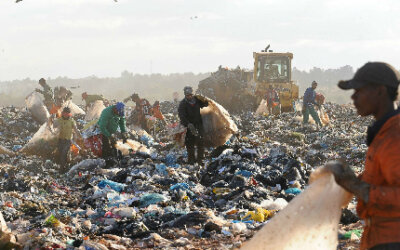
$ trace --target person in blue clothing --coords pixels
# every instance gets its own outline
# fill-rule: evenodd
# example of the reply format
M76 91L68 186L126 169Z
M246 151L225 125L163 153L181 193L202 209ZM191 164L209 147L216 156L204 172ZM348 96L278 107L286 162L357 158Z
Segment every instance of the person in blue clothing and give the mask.
M315 122L316 122L317 126L322 127L322 124L318 115L314 107L315 105L319 107L319 104L316 102L315 97L316 99L316 94L315 90L319 84L315 81L313 81L311 87L307 88L304 94L303 101L303 124L307 124L309 119L309 115L311 115Z

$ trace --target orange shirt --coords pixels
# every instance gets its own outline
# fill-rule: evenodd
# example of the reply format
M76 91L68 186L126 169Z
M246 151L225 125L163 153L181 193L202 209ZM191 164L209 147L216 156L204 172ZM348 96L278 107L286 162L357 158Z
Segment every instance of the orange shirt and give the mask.
M400 242L400 113L388 119L373 140L367 151L365 169L360 178L371 185L368 204L359 199L357 206L357 210L359 217L367 221L371 218L371 223L367 222L363 232L360 249L367 249L379 244ZM391 221L386 218L394 218ZM384 216L384 220L380 219Z
M157 118L157 119L164 120L164 117L162 113L161 114L160 106L153 106L152 108L152 112L153 116Z

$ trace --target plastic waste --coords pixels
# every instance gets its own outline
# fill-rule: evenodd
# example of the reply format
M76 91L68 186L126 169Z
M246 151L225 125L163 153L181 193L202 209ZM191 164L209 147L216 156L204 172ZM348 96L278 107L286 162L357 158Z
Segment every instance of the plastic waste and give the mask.
M349 203L351 196L346 191L336 184L331 173L321 168L312 173L311 179L311 184L307 189L291 201L288 206L271 219L250 241L245 243L242 249L250 249L254 250L261 249L337 249L338 237L338 225L341 213L341 207ZM297 215L302 212L302 216Z
M301 193L301 190L298 188L289 188L285 190L285 193L288 194L294 194L296 195Z
M127 185L125 184L120 183L109 180L103 180L99 182L97 186L102 189L106 187L109 187L114 190L118 192L122 192Z
M219 195L217 194L222 194L227 193L231 191L229 188L225 188L215 187L217 188L213 188L213 193Z
M157 173L161 173L160 174L165 176L168 175L167 168L165 164L161 163L162 164L156 164L156 166L155 166L157 171L159 172Z
M145 194L140 197L140 207L146 207L152 204L156 204L160 202L164 202L168 200L164 195L156 193L147 193L149 194Z
M52 157L57 147L59 130L54 128L50 124L44 123L40 128L34 135L30 141L19 151L27 155L36 155L44 157L48 159Z
M88 109L85 116L85 121L90 121L99 119L102 112L106 107L105 106L103 102L104 101L98 100L94 102Z
M32 115L32 116L37 122L41 124L46 123L50 116L49 112L43 102L41 97L39 93L35 92L30 93L25 99L25 103L27 108Z
M253 211L248 212L243 218L243 220L246 220L250 218L255 221L259 222L263 222L272 217L274 213L274 211L269 211L265 209L259 208L257 208L256 211L253 212Z
M253 173L249 171L245 170L240 170L236 172L235 171L235 175L240 175L248 178L254 175L253 174Z
M361 238L361 237L363 230L357 229L353 229L355 230L351 230L341 235L339 235L339 238L344 239L350 239L352 235L353 234L357 235L357 237Z

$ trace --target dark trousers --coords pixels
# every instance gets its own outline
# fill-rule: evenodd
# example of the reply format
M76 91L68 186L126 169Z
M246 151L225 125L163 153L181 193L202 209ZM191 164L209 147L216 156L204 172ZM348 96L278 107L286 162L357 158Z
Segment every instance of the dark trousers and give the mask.
M400 248L400 242L396 242L398 243L392 243L380 244L375 246L369 249L372 250L399 250Z
M59 164L63 167L65 167L67 162L68 155L71 145L71 140L63 139L59 139L58 142L58 148Z
M199 131L199 136L195 136L188 130L186 134L185 143L188 155L188 163L193 165L196 161L200 163L203 161L204 155L203 130L198 129ZM195 147L197 147L197 159L195 156Z
M116 150L115 146L110 140L110 138L104 135L102 135L102 158L107 158L117 155L115 154Z
M309 119L309 115L311 115L315 122L318 126L322 127L322 124L318 115L313 106L306 105L308 106L303 106L303 123L306 124L307 124Z

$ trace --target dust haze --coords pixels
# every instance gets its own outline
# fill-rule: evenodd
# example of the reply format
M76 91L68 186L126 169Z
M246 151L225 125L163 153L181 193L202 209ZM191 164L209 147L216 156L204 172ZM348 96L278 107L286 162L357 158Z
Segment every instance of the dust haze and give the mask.
M105 77L90 76L83 78L74 79L67 77L50 78L43 76L51 87L60 86L64 86L70 89L74 93L73 101L79 104L82 103L81 97L81 93L86 92L90 94L101 94L110 99L122 100L133 93L137 93L152 102L156 100L163 101L169 101L173 99L172 94L176 91L183 97L181 92L184 86L188 85L197 88L199 82L209 76L211 72L199 73L149 74L137 74L124 70L119 77ZM300 87L300 93L303 93L313 80L319 82L318 91L324 94L328 100L339 104L348 103L350 92L344 92L339 90L336 86L337 82L342 79L350 79L354 73L354 69L349 65L334 69L323 69L315 67L308 71L304 71L294 68L292 73L293 79ZM23 106L25 97L39 86L38 79L32 79L28 78L26 79L0 82L0 106Z

